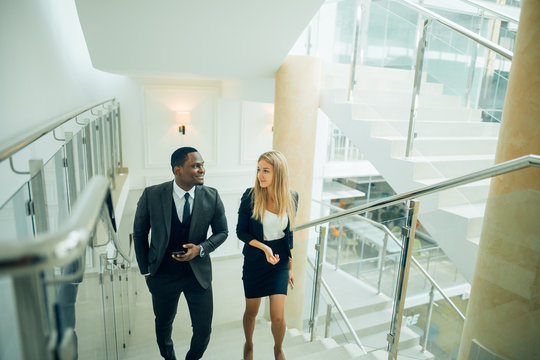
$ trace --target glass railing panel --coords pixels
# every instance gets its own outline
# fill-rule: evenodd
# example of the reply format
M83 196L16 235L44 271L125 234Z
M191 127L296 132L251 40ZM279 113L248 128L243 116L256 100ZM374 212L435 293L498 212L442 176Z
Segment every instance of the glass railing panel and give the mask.
M337 0L324 3L310 25L310 45L311 49L310 54L321 58L327 62L334 63L347 64L351 62L351 57L354 39L356 8L356 0Z
M76 187L74 190L77 194L81 193L85 187L87 182L86 173L86 166L84 154L83 131L79 131L73 138L72 142L73 144L73 152L74 164L69 164L73 167L75 175L75 183Z
M107 351L105 331L111 329L104 326L107 322L104 316L102 291L101 276L98 272L86 272L83 281L79 286L76 305L76 324L75 328L78 338L78 347L79 359L85 359L94 360L107 358Z
M91 137L91 142L92 162L92 166L94 174L106 175L105 174L103 159L103 147L104 143L103 138L103 124L101 115L90 123Z
M388 1L371 1L362 18L362 21L368 21L367 32L364 38L367 42L361 42L359 50L361 55L359 64L372 66L410 69L414 67L414 62L416 54L417 30L418 15L413 11L406 7L394 1Z
M419 111L417 131L422 136L421 121L428 120L436 121L443 120L449 121L490 122L500 122L506 91L511 62L499 55L489 51L472 40L434 21L429 27L427 37L427 45L424 56L423 75L423 80L420 86L420 96L418 102ZM430 155L428 151L414 147L425 155Z
M22 340L20 335L21 331L17 315L17 300L11 276L0 276L0 304L2 304L2 311L0 313L0 359L23 359Z
M363 346L370 351L378 349L386 351L387 345L386 335L390 327L393 302L399 270L401 249L397 242L392 240L390 233L402 242L402 227L406 224L405 209L403 205L398 204L363 214L366 219L380 223L376 226L358 215L324 225L328 230L326 239L325 258L322 275L345 311ZM452 354L458 345L461 334L462 320L437 291L426 275L417 268L415 264L410 264L405 306L405 316L402 324L400 340L402 354L414 359L426 358L419 347L427 345L427 353L444 354L437 347L449 347L448 354ZM449 291L451 296L460 299L468 294L471 286L440 247L436 245L421 223L417 223L416 239L412 243L412 255L444 291ZM351 342L350 332L335 310L330 316L330 335L339 341ZM434 323L435 315L429 324L432 333L427 337L428 343L424 344L424 335L428 330L426 326L427 313L432 287L436 310L447 306L454 313L440 318ZM324 291L321 285L321 297L318 309L318 335L325 332L327 305L332 302L322 299ZM314 200L312 210L324 217L336 211L332 206ZM438 328L452 340L444 341L436 337ZM310 293L313 285L306 283L306 293ZM380 250L384 245L386 235L387 241L384 255ZM466 299L460 309L465 313ZM380 226L385 226L388 231L384 231ZM360 287L363 291L354 291Z
M102 296L104 320L104 333L106 341L107 357L116 357L118 353L118 335L116 330L117 322L116 324L114 287L114 271L113 266L106 258L106 256L100 256L103 285L102 283Z
M452 360L457 359L464 322L460 319L446 301L435 298L434 303L431 309L431 316L429 303L423 302L419 304L407 307L404 311L404 317L403 321L407 331L419 335L419 341L418 345L425 350L426 355L431 354L436 360ZM460 296L456 296L451 298L454 304L465 314L467 299ZM422 358L417 351L413 352L407 349L398 350L398 356L407 356L413 358Z
M318 305L315 320L315 339L326 338L332 338L341 344L356 344L355 340L339 311L337 310L336 305L332 300L325 288L321 285ZM309 295L304 298L308 301L304 305L303 327L302 331L310 335L310 326L309 322L311 305ZM313 279L314 273L312 268L308 266L306 276L306 283L305 294L312 294L313 290ZM335 284L329 284L331 291ZM325 272L323 269L323 277Z
M30 199L30 194L29 183L26 182L15 192L9 200L0 207L0 227L2 230L0 237L0 243L3 239L26 238L31 238L34 234L32 218L28 213L27 205Z
M52 232L56 230L63 221L68 218L69 211L69 207L66 178L64 167L64 149L60 148L55 154L44 166L44 178L46 193L46 202L48 215L49 231Z

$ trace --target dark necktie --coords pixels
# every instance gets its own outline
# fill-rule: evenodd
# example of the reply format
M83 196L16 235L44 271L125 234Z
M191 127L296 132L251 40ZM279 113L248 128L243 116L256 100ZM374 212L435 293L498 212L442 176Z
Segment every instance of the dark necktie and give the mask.
M185 198L185 202L183 210L183 216L182 223L186 224L189 220L190 216L190 212L189 197L190 197L189 193L185 193L184 198Z

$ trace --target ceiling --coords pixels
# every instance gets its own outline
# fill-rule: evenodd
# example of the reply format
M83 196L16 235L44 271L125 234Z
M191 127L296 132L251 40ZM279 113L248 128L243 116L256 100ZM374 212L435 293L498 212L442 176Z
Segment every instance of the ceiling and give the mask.
M176 77L196 77L218 79L248 79L273 77L289 51L324 1L319 0L174 0L76 0L78 14L93 66L97 69L108 72L131 76Z

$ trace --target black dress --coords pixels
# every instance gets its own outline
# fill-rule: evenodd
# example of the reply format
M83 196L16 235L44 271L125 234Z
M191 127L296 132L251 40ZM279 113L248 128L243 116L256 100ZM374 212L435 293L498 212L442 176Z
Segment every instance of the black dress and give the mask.
M288 276L289 268L287 251L283 239L268 241L262 240L261 242L270 247L274 254L279 254L280 261L274 265L270 264L266 259L265 253L261 250L252 246L248 245L244 257L244 261L242 275L245 297L248 298L258 298L276 294L282 294L287 295Z
M288 282L289 260L291 256L292 242L292 234L289 223L284 231L285 235L282 239L268 241L264 240L263 224L251 218L253 211L251 201L251 189L247 189L243 195L240 206L236 230L238 238L245 243L243 250L244 260L242 278L244 285L245 298L257 298L277 294L287 294ZM274 254L279 254L280 261L274 265L267 262L265 253L261 250L248 244L253 239L260 241L271 248ZM292 192L293 198L297 201L298 196L296 192Z

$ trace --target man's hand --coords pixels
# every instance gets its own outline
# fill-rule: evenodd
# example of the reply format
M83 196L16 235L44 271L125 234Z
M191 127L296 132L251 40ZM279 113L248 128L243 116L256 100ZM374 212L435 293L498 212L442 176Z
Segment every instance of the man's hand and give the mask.
M200 254L201 247L198 245L193 244L189 243L182 246L186 249L186 253L182 255L172 255L173 259L180 262L189 261L191 260Z

